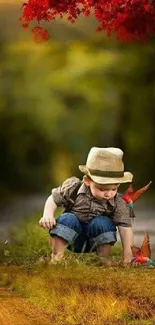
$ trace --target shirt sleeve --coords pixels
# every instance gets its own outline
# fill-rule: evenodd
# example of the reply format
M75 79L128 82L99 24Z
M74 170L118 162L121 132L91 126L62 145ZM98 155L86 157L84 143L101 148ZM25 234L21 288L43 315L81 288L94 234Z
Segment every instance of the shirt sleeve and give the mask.
M65 207L69 205L67 204L73 204L74 202L72 196L78 186L83 183L76 177L71 177L66 180L60 185L56 188L52 189L52 191L51 191L53 199L56 205L60 207L62 206Z
M116 226L130 227L132 226L130 214L130 209L127 203L122 199L121 195L117 194L115 204L116 204L115 209L113 216L113 220Z

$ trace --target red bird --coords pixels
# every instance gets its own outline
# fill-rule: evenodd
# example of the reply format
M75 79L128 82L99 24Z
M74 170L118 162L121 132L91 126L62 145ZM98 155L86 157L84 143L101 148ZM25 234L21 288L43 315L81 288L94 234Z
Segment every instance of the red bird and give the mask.
M141 248L140 248L133 246L131 248L133 255L133 260L132 258L131 263L136 262L144 264L146 264L150 265L155 266L155 261L151 259L151 251L150 247L149 236L147 232L146 232Z
M125 192L122 197L126 202L127 203L132 203L138 199L149 187L152 182L151 180L147 185L143 187L138 190L135 191L133 188L132 184L130 184L128 188Z
M129 205L130 209L130 213L131 217L135 217L133 207L133 202L137 200L149 187L152 182L151 180L147 185L143 187L138 190L134 190L132 185L131 183L125 192L122 197L127 204Z

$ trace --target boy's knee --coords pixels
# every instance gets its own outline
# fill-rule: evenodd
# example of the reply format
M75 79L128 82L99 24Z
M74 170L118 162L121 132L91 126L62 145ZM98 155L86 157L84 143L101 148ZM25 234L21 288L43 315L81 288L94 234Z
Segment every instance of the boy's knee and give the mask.
M81 231L81 226L79 221L75 215L71 213L65 213L56 219L56 226L49 230L49 233L51 237L56 235L57 236L64 239L65 240L70 244L76 239L78 235Z
M105 216L100 216L98 217L94 217L90 223L88 227L88 233L94 237L98 236L100 234L108 232L116 232L116 227L111 219Z
M73 229L79 233L81 232L81 226L79 221L75 214L71 213L64 213L59 217L57 218L56 222L57 224L61 224L69 228Z

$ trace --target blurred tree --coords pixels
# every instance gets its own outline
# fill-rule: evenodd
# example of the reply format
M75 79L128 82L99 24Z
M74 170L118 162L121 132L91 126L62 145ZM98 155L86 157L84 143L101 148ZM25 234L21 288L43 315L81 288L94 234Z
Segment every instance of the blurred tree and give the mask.
M148 45L141 44L122 48L118 63L110 73L111 75L111 82L115 82L118 95L119 93L121 111L119 124L121 132L117 132L117 140L120 145L125 151L125 160L128 166L132 169L135 174L135 180L140 184L148 182L150 180L154 180L154 174L152 174L155 159L154 144L155 134L154 136L155 111L153 103L155 98L155 70L153 62L155 54L155 49L151 41Z
M152 104L154 100L155 75L153 69L154 48L151 44L145 45L124 45L109 41L101 36L86 43L80 42L63 43L55 42L39 45L29 42L14 43L5 47L5 54L1 60L0 83L1 104L0 115L0 148L3 158L0 165L2 184L1 193L4 187L14 190L40 191L52 186L73 174L82 175L78 171L78 165L84 163L91 146L119 146L125 151L125 168L135 173L135 180L141 184L153 178L152 171L155 159L154 144L154 108Z
M17 191L21 190L25 192L32 191L43 190L49 180L50 159L51 155L50 149L51 147L51 142L45 135L34 121L32 121L31 116L24 114L21 112L9 112L7 111L1 115L0 122L0 150L2 159L0 161L1 187L1 191L7 188Z

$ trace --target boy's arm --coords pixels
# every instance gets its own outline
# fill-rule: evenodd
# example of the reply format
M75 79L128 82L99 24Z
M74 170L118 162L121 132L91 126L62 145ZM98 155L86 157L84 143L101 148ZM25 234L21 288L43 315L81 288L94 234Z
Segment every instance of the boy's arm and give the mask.
M64 207L68 206L68 203L73 203L73 199L71 198L74 191L77 187L78 184L82 182L77 178L75 177L71 177L63 182L63 184L58 186L57 188L52 189L52 195L50 195L46 201L44 209L43 216L40 220L39 223L42 227L50 229L54 227L56 224L55 218L54 217L54 213L57 207Z
M43 217L41 218L39 222L40 226L44 227L45 228L51 229L52 228L56 225L56 222L54 217L54 213L57 207L57 206L54 201L52 195L50 195L46 201L45 204L43 213Z
M125 264L129 263L131 262L132 254L131 246L133 246L133 232L132 227L128 227L118 226L118 228L122 244L123 248L123 260Z

